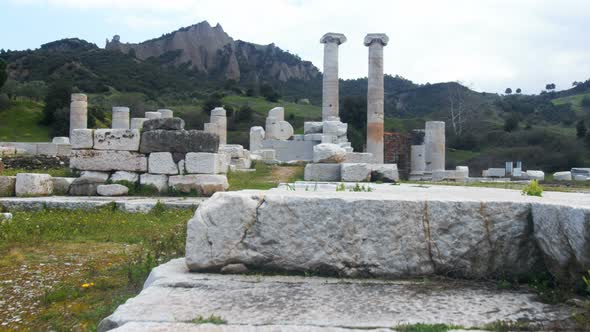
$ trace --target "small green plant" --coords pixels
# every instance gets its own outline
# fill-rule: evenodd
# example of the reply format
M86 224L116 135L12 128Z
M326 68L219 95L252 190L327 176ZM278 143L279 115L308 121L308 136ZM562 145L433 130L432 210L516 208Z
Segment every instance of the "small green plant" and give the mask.
M159 199L152 209L151 212L152 213L156 216L161 216L164 212L166 209L166 207Z
M338 192L342 192L346 191L346 187L344 183L343 182L338 185L337 184L336 191Z
M582 278L586 286L586 290L588 297L589 302L590 300L590 270L587 271L588 276L582 276Z
M356 183L354 187L349 191L354 192L372 192L373 190L373 188L368 185L364 185L366 184L361 185L358 183Z
M210 324L214 324L218 325L227 324L227 321L220 317L219 316L211 315L208 317L204 317L200 315L199 315L191 321L192 323L197 324L205 324L209 323Z
M539 186L538 180L532 180L528 185L524 187L522 191L522 195L533 196L542 197L543 189L540 185Z

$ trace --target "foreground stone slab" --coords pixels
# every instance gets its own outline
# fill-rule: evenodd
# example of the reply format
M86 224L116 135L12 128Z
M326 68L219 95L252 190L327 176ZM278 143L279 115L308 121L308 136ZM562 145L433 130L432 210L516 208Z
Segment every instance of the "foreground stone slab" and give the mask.
M148 163L147 162L147 157L144 155L127 151L90 150L73 150L70 156L70 168L81 170L106 171L119 171L142 172L147 172Z
M553 306L536 301L533 294L522 291L498 290L496 284L458 281L389 281L285 276L225 275L189 273L182 259L176 259L154 269L147 280L141 293L118 308L115 312L100 323L98 330L105 331L136 322L167 323L181 323L189 322L199 316L207 317L215 315L227 320L229 331L243 331L231 325L244 325L258 331L266 331L264 326L271 325L279 327L275 331L297 327L299 332L323 328L348 328L367 329L390 328L403 324L430 323L442 323L472 327L480 326L500 320L512 321L523 320L551 327L551 322L567 318L573 312L572 308Z
M394 186L375 184L373 192L258 192L254 191L218 193L200 207L188 224L186 258L189 268L194 271L218 271L228 264L242 263L251 268L291 271L314 271L324 274L354 277L360 276L393 278L429 275L440 275L466 278L517 277L527 274L548 272L561 278L563 282L580 283L582 274L575 276L576 272L590 269L590 196L581 194L547 193L543 198L523 196L519 191L483 188ZM537 206L559 207L554 213L542 212Z
M274 325L259 326L253 325L225 325L203 324L181 323L167 323L145 322L132 322L110 331L117 332L125 331L130 332L144 332L148 331L157 332L173 331L178 332L298 332L302 331L311 332L366 332L366 329L353 329L333 327L321 327L294 325L282 325L284 326ZM379 329L378 331L391 332L396 332L387 328L385 329ZM371 331L377 331L372 329ZM477 332L479 331L470 331Z

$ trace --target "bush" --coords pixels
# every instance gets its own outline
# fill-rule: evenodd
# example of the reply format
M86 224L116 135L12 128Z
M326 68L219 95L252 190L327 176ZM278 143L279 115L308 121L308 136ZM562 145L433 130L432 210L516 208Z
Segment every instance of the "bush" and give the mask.
M10 101L7 95L5 94L0 94L0 111L7 109L10 105Z
M513 114L505 120L504 129L507 132L511 132L517 129L518 129L519 123L519 119L517 115L515 114Z
M532 180L528 185L523 188L522 193L523 195L532 196L542 197L543 189L540 185L539 186L538 180Z

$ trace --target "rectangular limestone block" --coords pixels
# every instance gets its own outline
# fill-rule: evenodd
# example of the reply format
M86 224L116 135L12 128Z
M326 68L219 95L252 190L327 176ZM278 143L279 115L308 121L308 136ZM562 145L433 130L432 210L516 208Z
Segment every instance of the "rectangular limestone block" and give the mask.
M183 153L194 152L217 152L219 147L219 138L217 135L197 130L154 130L143 132L141 137L140 152L144 153L161 152Z
M177 175L179 171L176 163L174 162L172 154L169 152L156 152L154 153L150 153L148 163L148 167L149 173L154 174L162 174Z
M231 158L243 158L244 156L244 149L242 145L232 144L226 144L224 145L220 145L219 148L218 152L221 153L227 154L231 156Z
M346 182L366 182L370 181L371 177L371 173L372 169L370 164L362 163L341 163L341 181Z
M72 133L70 138L72 149L92 149L94 144L93 133L93 129L73 129Z
M315 134L320 133L320 135L323 131L323 122L304 122L304 134Z
M169 177L167 175L151 174L140 174L140 186L149 186L154 188L160 193L164 193L168 191L168 181Z
M348 152L345 157L345 163L372 163L373 161L373 157L372 153L349 152Z
M321 142L322 140L322 136L324 136L320 133L315 133L313 134L305 134L304 136L304 140L307 141L316 141Z
M52 176L46 174L20 173L16 177L15 192L16 196L21 197L49 196L53 194L53 185Z
M69 156L69 155L71 152L72 148L70 144L57 144L57 156Z
M196 174L198 175L171 176L169 179L169 186L177 192L186 193L196 192L204 196L210 196L216 192L228 190L229 186L226 175L223 175Z
M376 182L376 181L389 183L391 182L395 182L399 181L399 173L398 169L397 164L371 164L371 181Z
M38 143L37 146L37 154L42 155L52 156L56 156L58 151L57 148L57 144L51 143Z
M195 153L187 153L186 155L185 164L186 172L190 174L214 174L227 173L228 166L227 162L227 158L224 154L201 152L197 152Z
M147 172L148 169L147 164L148 164L146 156L142 154L126 151L94 150L73 150L70 156L70 168L81 170L108 171L119 171L142 172Z
M15 194L16 176L0 176L0 197L10 197L15 196Z
M310 163L305 166L304 177L305 181L341 181L341 164L326 164L314 163Z
M140 131L137 129L96 129L94 132L94 149L101 150L109 150L132 151L138 151L140 143Z

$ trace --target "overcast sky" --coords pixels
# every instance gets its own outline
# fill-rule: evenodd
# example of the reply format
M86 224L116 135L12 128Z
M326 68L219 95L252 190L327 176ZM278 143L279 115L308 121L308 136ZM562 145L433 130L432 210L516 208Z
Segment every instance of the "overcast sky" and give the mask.
M349 40L340 48L340 76L345 79L367 76L367 48L362 45L364 34L372 32L387 33L391 41L385 49L385 73L404 76L417 83L460 81L479 91L503 92L506 87L522 88L524 93L539 93L546 83L556 83L559 90L569 88L572 82L590 79L590 0L423 0L248 0L0 0L0 49L34 49L47 42L68 37L79 37L104 47L105 39L119 33L123 42L139 42L205 20L212 25L219 23L231 37L260 44L274 43L278 46L314 63L321 71L323 51L319 39L326 32L343 32Z

